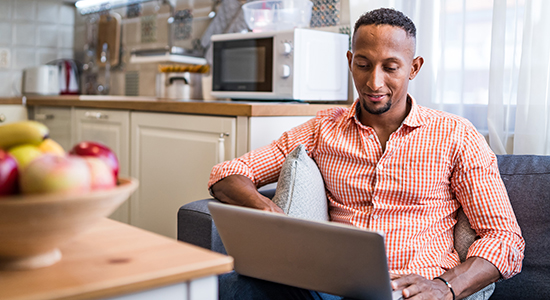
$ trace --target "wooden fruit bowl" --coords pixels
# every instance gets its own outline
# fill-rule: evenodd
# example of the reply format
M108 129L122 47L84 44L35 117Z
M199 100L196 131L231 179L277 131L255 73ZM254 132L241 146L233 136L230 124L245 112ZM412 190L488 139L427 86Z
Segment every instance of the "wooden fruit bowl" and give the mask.
M0 270L14 270L31 269L49 266L55 263L61 259L60 246L66 243L79 234L91 228L101 219L108 216L125 201L138 188L138 180L130 178L120 178L117 187L111 189L94 191L80 195L51 194L29 195L18 195L0 198Z

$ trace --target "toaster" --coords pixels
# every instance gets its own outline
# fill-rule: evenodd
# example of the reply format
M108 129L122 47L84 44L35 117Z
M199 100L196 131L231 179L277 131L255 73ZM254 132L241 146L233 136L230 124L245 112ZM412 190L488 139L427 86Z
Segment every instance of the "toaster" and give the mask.
M30 68L24 69L23 76L23 94L50 95L59 95L60 91L59 80L59 69L57 65L41 65L41 66Z

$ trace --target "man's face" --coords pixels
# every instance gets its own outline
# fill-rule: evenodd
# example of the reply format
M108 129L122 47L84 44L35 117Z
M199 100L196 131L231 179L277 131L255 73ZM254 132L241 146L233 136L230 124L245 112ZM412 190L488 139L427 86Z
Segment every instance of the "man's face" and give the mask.
M362 115L366 114L375 115L404 114L407 109L406 100L407 96L408 82L416 76L423 62L421 57L414 58L415 41L403 29L388 25L365 25L358 28L354 36L352 51L347 53L348 63L359 95Z

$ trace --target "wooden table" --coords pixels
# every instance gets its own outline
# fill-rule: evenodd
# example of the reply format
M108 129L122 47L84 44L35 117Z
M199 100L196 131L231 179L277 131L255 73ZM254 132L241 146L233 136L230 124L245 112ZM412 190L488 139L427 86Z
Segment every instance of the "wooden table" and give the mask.
M233 266L232 258L109 219L104 219L88 231L61 247L62 260L56 264L46 268L24 271L0 271L0 299L7 300L58 299L125 299L217 299L217 275L232 270Z

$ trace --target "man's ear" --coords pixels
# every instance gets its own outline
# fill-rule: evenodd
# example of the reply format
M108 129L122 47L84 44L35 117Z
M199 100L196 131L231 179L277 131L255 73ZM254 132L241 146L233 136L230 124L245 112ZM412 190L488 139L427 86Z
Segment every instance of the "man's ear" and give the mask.
M353 58L353 54L352 52L348 50L346 56L347 56L349 71L351 71L352 62Z
M411 71L409 76L409 80L410 80L414 79L420 70L424 62L424 61L423 57L419 56L415 58L414 57L411 67Z

